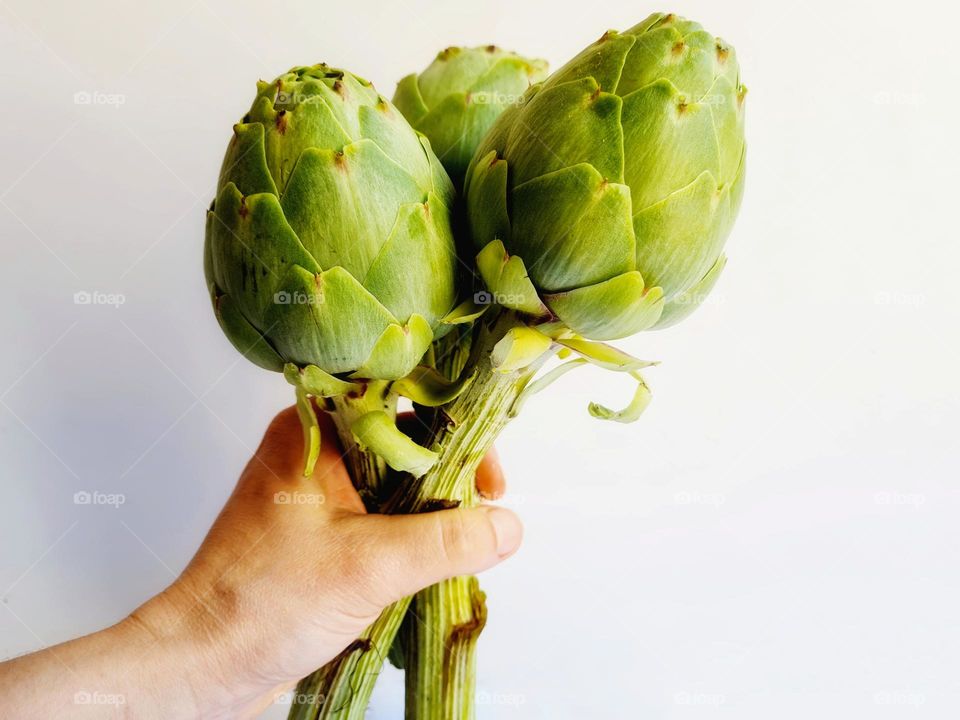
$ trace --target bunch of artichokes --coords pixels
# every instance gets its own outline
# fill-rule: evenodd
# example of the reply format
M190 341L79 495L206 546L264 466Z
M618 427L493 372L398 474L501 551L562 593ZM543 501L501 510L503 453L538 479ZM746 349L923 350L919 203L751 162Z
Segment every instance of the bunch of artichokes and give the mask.
M241 353L265 369L281 371L295 389L307 440L306 473L317 454L317 411L332 411L356 486L373 512L412 512L477 502L472 480L479 460L524 400L570 370L587 365L625 373L638 383L632 402L619 412L592 403L596 418L634 421L651 397L639 370L648 364L601 342L676 323L695 309L716 282L725 262L722 250L739 208L744 178L743 88L734 49L693 22L657 13L624 33L608 32L549 77L544 63L490 47L445 49L423 72L403 77L390 104L367 80L325 65L297 67L270 83L260 82L252 107L233 131L207 220L205 270L216 314L224 333ZM455 578L387 609L359 643L303 682L291 718L362 718L382 661L388 655L407 671L407 718L473 718L475 643L487 615L476 578ZM395 425L397 397L411 397L430 432L416 443ZM553 356L567 361L540 373ZM407 615L412 601L419 623Z

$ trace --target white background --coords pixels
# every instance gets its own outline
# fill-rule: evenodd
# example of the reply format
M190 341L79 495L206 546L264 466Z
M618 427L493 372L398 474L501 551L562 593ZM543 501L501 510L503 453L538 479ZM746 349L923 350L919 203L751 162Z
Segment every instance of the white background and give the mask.
M621 426L596 422L584 411L589 399L617 402L629 389L605 373L580 370L529 405L499 443L512 488L507 501L526 519L526 545L512 561L484 576L491 617L481 643L479 718L956 718L960 712L960 575L958 571L960 357L958 291L958 68L955 37L960 14L952 3L702 2L673 7L736 45L748 87L749 183L723 278L707 307L674 329L622 341L630 352L663 362L647 374L656 399L638 424ZM371 78L386 95L403 74L424 67L444 45L495 43L560 64L607 29L629 27L659 7L635 2L258 2L171 0L155 3L0 0L0 68L4 101L0 120L0 348L0 657L22 653L110 624L169 582L194 551L271 416L292 399L284 381L241 360L222 336L209 309L201 269L202 221L232 124L247 110L258 78L269 79L293 65L327 61ZM400 718L401 675L390 669L375 697L370 718ZM123 493L122 507L76 505L76 491ZM122 293L120 307L74 304L74 292Z

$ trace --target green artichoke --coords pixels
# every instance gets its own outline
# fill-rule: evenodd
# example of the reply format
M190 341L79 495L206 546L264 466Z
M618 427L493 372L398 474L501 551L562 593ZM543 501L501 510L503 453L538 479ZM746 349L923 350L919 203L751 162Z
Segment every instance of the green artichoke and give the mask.
M478 268L496 303L562 324L583 337L601 340L623 337L645 329L673 324L691 312L714 284L725 262L721 252L738 210L743 190L745 149L743 99L735 50L694 23L672 15L655 14L624 33L610 31L501 115L477 151L466 178L468 225L478 250Z
M323 64L294 68L271 83L261 82L250 112L236 126L222 166L216 199L206 217L205 270L219 322L228 338L247 358L266 368L279 371L288 363L355 378L390 380L405 376L415 367L437 333L440 320L455 303L455 252L449 217L454 188L428 143L367 80Z
M547 64L542 60L531 60L491 45L477 48L450 47L439 53L434 61L421 73L408 75L401 80L392 101L415 128L429 138L435 151L457 187L462 187L464 175L477 147L498 116L508 107L518 102L531 84L541 81L546 76Z

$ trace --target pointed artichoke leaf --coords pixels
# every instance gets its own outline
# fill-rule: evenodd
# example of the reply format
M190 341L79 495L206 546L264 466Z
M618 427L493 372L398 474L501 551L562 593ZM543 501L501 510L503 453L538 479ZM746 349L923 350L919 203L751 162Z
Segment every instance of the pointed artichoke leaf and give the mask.
M490 292L486 295L478 292L474 299L480 304L488 304L493 303L538 317L549 315L549 311L540 299L535 287L529 277L522 259L518 256L509 256L501 240L493 240L485 246L477 256L477 266L480 274Z
M582 163L590 163L607 180L614 183L624 183L624 148L621 121L621 98L602 89L592 77L546 87L518 108L519 113L510 124L502 156L510 159L513 185L519 185L544 174Z
M547 84L551 86L592 76L601 88L609 92L616 92L626 57L635 42L635 38L629 34L621 34L615 31L608 31L599 39L576 56L549 78Z
M362 106L359 110L360 127L363 137L373 140L380 149L399 166L406 169L417 181L424 195L431 190L433 185L430 163L417 134L400 111L382 97L376 105Z
M362 390L362 385L342 380L325 372L314 364L301 368L292 363L287 363L283 370L285 379L296 388L301 389L313 396L322 398L339 396Z
M228 183L219 194L209 224L211 262L215 284L233 298L251 323L262 328L265 315L274 302L279 285L290 266L297 265L312 273L319 272L321 267L305 249L285 218L277 197L269 192L244 197L234 184Z
M741 158L745 144L744 139L744 106L736 85L736 78L732 80L725 77L719 77L701 101L708 107L719 143L719 157L718 182L723 183L731 181L736 174L741 163Z
M449 380L435 369L421 364L409 374L393 383L391 390L396 393L426 407L438 407L455 399L470 385L474 378L474 374L464 375L454 381Z
M630 423L636 421L649 404L652 398L651 392L638 371L629 373L638 383L637 388L629 405L621 410L613 410L595 402L590 403L588 409L591 415L595 418L623 423Z
M495 239L510 240L510 223L507 208L507 192L508 169L506 161L498 157L495 149L473 162L466 190L468 197L467 212L471 235L477 248L482 248Z
M447 96L418 121L417 129L429 138L433 150L454 181L462 183L463 175L471 159L471 151L475 145L470 145L471 142L479 142L480 138L475 141L468 136L466 125L468 113L468 101L465 92L458 92Z
M508 415L512 418L517 416L529 398L545 389L558 379L570 371L589 363L582 358L575 358L552 369L526 386L517 397L510 409Z
M641 274L636 271L631 271L594 285L554 294L545 294L543 299L554 314L577 334L595 340L611 340L626 337L654 326L661 314L664 306L662 288L646 288Z
M490 360L494 372L506 374L527 367L539 359L552 348L553 340L532 328L525 326L519 326L510 329L501 340L497 342L491 353Z
M604 343L593 342L578 338L568 338L555 341L561 345L575 352L591 363L608 370L619 372L631 372L641 368L652 366L659 363L655 361L647 361L636 358L619 349Z
M431 326L423 316L414 314L406 325L394 324L389 325L377 340L369 355L352 377L385 380L396 380L408 375L421 360L429 348L433 338Z
M340 148L360 137L357 133L342 122L345 117L355 117L355 108L343 113L343 103L335 91L322 82L316 81L288 83L281 78L271 89L273 97L260 97L251 113L264 124L266 162L282 196L303 152L309 148Z
M303 476L308 477L312 474L319 456L321 442L320 429L315 410L308 394L303 388L296 387L296 405L303 432L304 451L303 456L304 467Z
M417 444L398 429L394 421L384 411L373 411L363 415L355 421L350 428L360 446L382 458L390 467L399 472L407 472L416 477L422 477L437 461L439 456L434 452Z
M282 358L263 335L244 317L239 308L229 295L224 294L216 298L214 305L216 317L223 331L234 347L249 360L255 364L265 369L279 372L283 371L284 363Z
M432 108L437 106L455 88L469 87L488 70L493 59L492 55L474 50L470 48L451 47L439 52L435 60L419 75L418 83L420 92L426 105Z
M419 121L430 110L424 102L418 86L418 75L414 73L402 78L399 82L392 100L395 107L401 111L411 125L416 126Z
M385 154L372 140L366 139L345 146L341 152L328 149L309 148L302 153L281 200L283 210L290 224L304 245L322 267L342 266L356 278L363 278L388 238L396 220L397 209L401 204L424 202L426 194L413 177Z
M454 325L471 323L484 314L489 307L489 304L478 304L473 298L468 298L462 302L441 319L441 323L447 325Z
M331 375L356 371L371 354L374 346L390 325L398 322L361 284L342 267L335 267L316 275L294 265L278 287L275 302L265 315L267 335L286 359L300 366L316 365Z
M654 327L658 329L669 327L683 320L699 307L715 285L722 271L726 265L727 259L725 255L721 255L716 262L698 283L689 289L676 295L672 300L665 305L662 315Z
M638 35L635 44L625 61L624 69L617 92L622 96L662 78L666 78L682 91L696 99L706 93L714 80L716 63L716 47L714 37L700 29L689 33L682 33L675 25L666 25ZM650 62L654 58L660 62Z
M715 178L720 178L720 153L710 105L684 93L667 80L661 79L625 96L623 102L624 144L631 151L627 153L624 174L625 181L633 190L633 210L635 214L659 202L672 193L691 184L706 170ZM637 232L638 246L642 247L645 237Z
M448 210L436 194L429 192L427 203L413 203L400 206L395 223L389 237L364 278L363 284L397 319L404 321L416 312L423 314L431 325L448 312L456 299L454 283L457 261Z
M662 287L667 301L699 281L719 257L733 222L729 193L737 186L718 187L713 175L705 170L693 183L671 194L660 202L635 214L634 225L638 241L637 267L648 284Z
M244 196L263 193L279 194L266 162L264 134L264 126L260 123L241 124L234 125L234 136L230 143L222 165L218 188L218 194L228 182L232 182Z
M595 284L635 269L636 246L632 218L631 190L625 185L609 182L592 165L581 163L539 177L515 188L512 195L513 206L512 249L524 257L537 260L527 268L536 287L549 292ZM564 202L558 203L556 198L564 198Z
M494 105L504 107L517 104L530 85L543 79L547 70L545 60L529 60L515 55L505 55L496 60L470 87L471 103L476 104Z
M418 133L419 139L430 164L432 176L432 184L433 190L442 200L448 208L452 208L456 200L456 190L450 177L442 164L437 157L428 138L421 133Z

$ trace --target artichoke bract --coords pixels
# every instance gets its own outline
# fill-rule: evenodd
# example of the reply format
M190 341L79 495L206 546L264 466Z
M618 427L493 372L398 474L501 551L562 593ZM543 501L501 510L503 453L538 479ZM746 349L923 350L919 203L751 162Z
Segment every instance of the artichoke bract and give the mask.
M454 269L456 258L448 211L454 198L454 187L427 142L367 80L323 64L295 68L270 83L260 81L253 105L235 129L223 163L216 197L206 219L205 269L220 326L238 350L261 367L281 372L286 365L315 366L327 374L386 381L406 376L418 363L455 300Z
M674 15L655 14L623 33L608 32L501 115L477 151L466 178L467 212L471 235L479 251L478 268L496 303L563 325L579 335L596 340L618 339L648 328L670 325L690 313L711 289L726 261L721 253L740 204L744 178L744 95L734 49L696 24Z
M464 174L479 144L497 118L505 109L519 101L528 88L546 77L547 65L544 60L530 59L490 45L476 48L449 47L438 54L436 58L422 73L405 76L398 85L392 101L415 128L428 137L434 150L456 185L462 187Z

